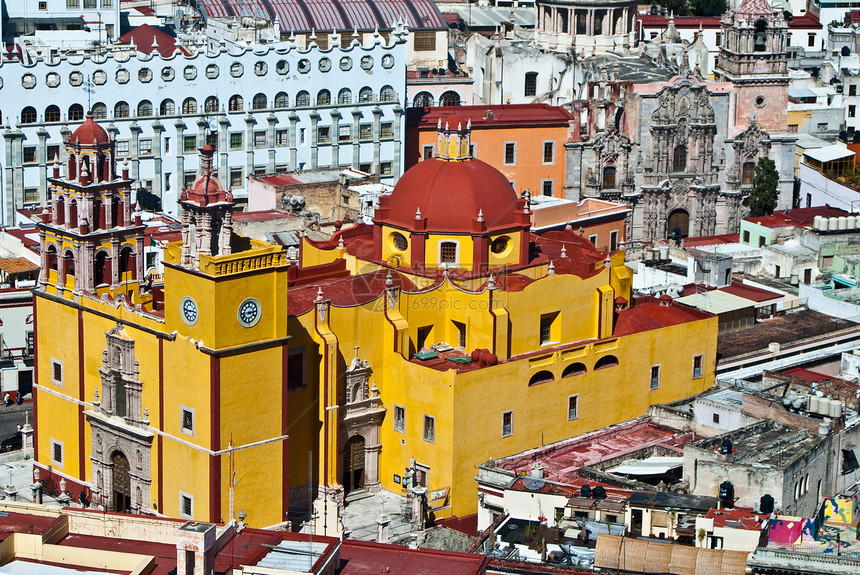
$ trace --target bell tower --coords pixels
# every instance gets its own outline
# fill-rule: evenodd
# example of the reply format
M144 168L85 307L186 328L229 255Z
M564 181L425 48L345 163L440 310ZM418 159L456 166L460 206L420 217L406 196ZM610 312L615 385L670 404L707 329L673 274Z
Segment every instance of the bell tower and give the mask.
M470 140L471 120L464 122L460 117L453 115L444 119L440 118L437 125L437 144L436 157L441 160L452 161L457 161L466 160L471 158Z
M789 80L787 70L787 24L782 12L771 7L766 0L744 0L739 6L724 15L721 22L723 41L715 71L716 80L733 82L736 97L734 124L742 126L748 124L752 116L760 127L772 133L787 131L787 101Z

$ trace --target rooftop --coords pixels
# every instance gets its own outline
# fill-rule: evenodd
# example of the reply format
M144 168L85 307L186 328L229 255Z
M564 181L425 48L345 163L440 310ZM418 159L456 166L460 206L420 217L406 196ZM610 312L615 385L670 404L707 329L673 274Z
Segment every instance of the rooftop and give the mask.
M718 451L724 439L731 439L733 446L733 465L763 466L781 469L786 469L798 458L806 454L822 441L821 436L804 428L792 427L769 420L720 435L695 442L691 446L707 451Z
M807 227L813 225L815 216L828 217L834 217L847 216L850 214L843 210L826 206L819 207L801 208L786 210L780 210L774 211L772 215L766 216L751 216L743 219L746 221L772 229L792 227Z
M439 107L423 108L410 108L407 113L408 125L420 129L430 129L435 130L440 119L444 122L446 117L456 115L466 121L470 121L473 129L488 127L509 128L515 126L519 127L536 128L553 125L566 127L573 118L570 112L566 108L544 104L510 104L508 105L461 106L454 108Z
M708 511L705 517L714 520L714 527L730 528L757 531L761 531L768 520L769 516L754 512L752 508L736 507L732 509L726 508L716 509L715 507Z
M476 575L484 572L490 559L486 556L427 549L411 549L407 547L345 539L340 548L340 566L336 575L367 575L371 573L384 573L388 575L436 575L442 573L449 575Z
M835 144L820 148L812 148L805 151L803 155L819 162L827 162L843 158L854 156L854 152L850 150L843 144Z

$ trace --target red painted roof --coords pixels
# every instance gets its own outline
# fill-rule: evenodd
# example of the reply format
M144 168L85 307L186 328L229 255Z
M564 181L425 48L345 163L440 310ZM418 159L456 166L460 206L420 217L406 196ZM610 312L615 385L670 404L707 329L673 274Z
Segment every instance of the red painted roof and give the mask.
M755 223L771 229L776 229L790 227L806 227L812 225L815 216L831 217L848 216L850 213L840 209L827 206L818 207L802 208L786 210L780 210L774 211L772 215L768 216L748 217L743 220Z
M275 186L285 186L292 185L301 184L302 182L292 176L284 174L275 175L257 178L262 182Z
M51 530L57 523L60 519L56 517L42 516L12 512L5 516L0 517L0 540L4 540L9 534L16 533L29 533L42 535Z
M147 24L144 24L129 31L122 35L117 39L119 43L133 43L138 51L145 54L150 54L153 50L153 42L157 43L157 50L162 57L169 57L174 53L177 48L175 38L164 32ZM192 55L186 48L179 46L178 48L183 55Z
M87 114L86 119L83 124L76 129L69 137L69 142L90 146L109 142L109 137L106 131L94 121L94 117L91 112Z
M425 548L412 550L408 547L349 539L344 539L340 549L340 567L337 575L367 575L371 573L382 573L386 575L436 575L444 573L446 575L477 575L484 572L489 561L488 557L481 555L427 549Z
M235 212L232 217L233 221L243 223L263 222L276 220L297 218L298 216L288 213L275 210L260 210L262 211L244 212Z
M471 121L473 128L480 127L501 127L522 126L535 127L551 125L566 126L573 118L570 112L562 107L545 104L512 104L506 105L472 106L413 108L407 112L409 125L423 129L435 129L440 118L444 124L447 117L455 115L467 121Z
M778 299L783 295L777 293L759 288L736 281L728 286L721 288L720 291L732 294L752 301L759 302Z
M739 242L739 233L728 234L692 237L683 239L683 243L684 247L690 247L714 245L722 244L737 243Z
M323 299L330 301L333 305L342 307L364 304L381 296L386 288L387 272L380 270L371 273L356 276L338 277L323 277L315 281L309 280L305 285L290 287L288 301L288 315L297 316L303 314L312 309L318 296L318 291L322 289ZM403 291L412 292L417 291L415 284L404 275L397 272L392 272L391 277L394 286L400 287Z
M827 381L833 384L835 388L856 389L860 388L858 383L846 380L826 374L799 367L783 371L780 373L811 383L819 383Z
M732 509L725 508L717 509L711 509L704 517L714 519L714 527L729 528L756 531L761 531L769 516L757 513L750 508L736 507Z
M720 29L721 16L707 17L694 16L686 17L674 16L674 22L676 29ZM795 16L792 20L787 22L790 29L822 29L822 25L816 16L811 14L807 14L802 16ZM645 29L662 30L668 26L669 17L646 14L636 16Z
M417 210L426 222L426 230L434 232L470 232L474 230L474 222L481 211L487 230L504 229L523 227L518 214L518 198L511 184L501 172L481 160L447 161L431 158L414 165L400 178L391 195L380 197L380 208L388 208L376 213L378 221L409 229L415 229Z
M620 336L649 330L662 328L707 318L712 316L706 312L672 301L662 303L656 298L647 296L634 299L634 306L629 309L621 310L618 315L613 336Z

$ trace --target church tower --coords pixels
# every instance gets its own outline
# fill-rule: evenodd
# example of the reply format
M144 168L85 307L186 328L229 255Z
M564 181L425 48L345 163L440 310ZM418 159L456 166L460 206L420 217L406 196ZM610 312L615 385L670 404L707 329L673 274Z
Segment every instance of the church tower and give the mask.
M65 139L65 177L61 176L60 158L55 158L50 185L51 209L43 214L40 229L42 264L41 284L60 295L84 292L100 296L104 294L111 296L121 293L132 302L139 295L143 273L143 226L139 218L131 219L131 182L126 165L119 177L115 172L115 143L94 120L92 114L88 114L86 121Z
M721 22L723 41L715 71L716 80L733 82L736 97L734 124L741 126L748 124L753 116L760 127L770 132L785 132L787 128L787 99L789 79L787 72L787 24L782 12L771 7L766 0L743 0L740 6L726 13Z

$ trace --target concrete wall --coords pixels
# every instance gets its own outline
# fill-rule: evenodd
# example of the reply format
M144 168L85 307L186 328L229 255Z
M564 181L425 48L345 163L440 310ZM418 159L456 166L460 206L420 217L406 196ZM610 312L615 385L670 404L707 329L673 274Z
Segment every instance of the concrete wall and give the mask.
M799 287L799 297L807 301L807 305L810 309L836 317L844 318L853 321L860 321L860 305L832 297L826 294L830 292L825 292L810 285L801 284ZM860 292L860 288L852 290L837 290L840 294L845 291L850 292L844 295L853 295Z
M850 212L858 207L856 203L860 198L860 193L826 177L820 172L802 162L799 169L800 189L799 194L801 202L805 204L807 194L811 195L812 206L821 206L828 205L832 207L843 209Z

